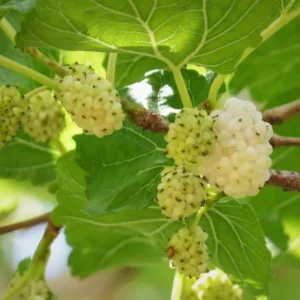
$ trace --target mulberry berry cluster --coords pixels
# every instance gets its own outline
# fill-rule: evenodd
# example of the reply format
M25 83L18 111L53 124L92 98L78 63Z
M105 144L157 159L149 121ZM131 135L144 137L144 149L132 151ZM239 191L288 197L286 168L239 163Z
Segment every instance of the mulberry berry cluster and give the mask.
M28 119L27 112L28 114L28 104L26 99L22 96L17 87L9 85L2 85L0 88L0 149L2 149L18 132L22 125L26 123Z
M41 279L34 281L29 281L29 283L23 287L17 295L13 296L12 300L22 300L26 299L37 300L49 300L54 299L52 294L49 289L45 281ZM27 271L24 272L16 271L10 281L10 288L13 288L25 275Z
M110 81L102 78L90 68L80 65L69 66L69 68L73 73L64 77L60 81L61 92L57 95L59 99L70 114L74 122L80 127L84 129L85 133L97 135L97 137L101 137L112 134L116 130L120 130L123 124L124 116L121 105L120 100L117 95L117 91L113 89Z
M65 118L62 109L61 105L53 98L53 93L49 90L45 90L33 96L28 99L30 109L28 122L24 126L24 131L30 135L34 139L38 142L43 143L56 139L65 126Z
M183 165L191 163L194 164L198 164L202 162L204 157L210 152L214 143L216 136L212 126L213 124L213 119L208 115L206 111L200 108L187 109L186 108L176 115L175 122L169 125L169 130L166 136L166 140L168 143L166 150L167 156L174 159L176 164Z
M263 121L261 113L257 111L255 105L248 101L245 101L232 97L225 102L224 109L213 111L211 115L214 120L214 129L217 135L217 139L214 150L206 157L200 171L204 175L208 178L210 186L216 190L223 190L226 194L235 198L240 198L246 196L253 196L257 194L261 188L269 178L269 169L271 165L271 160L269 156L272 152L272 148L269 141L273 134L271 125Z
M193 284L192 288L193 294L188 300L205 300L203 299L212 300L242 300L242 292L241 288L237 285L233 285L229 278L226 274L219 270L213 270L209 272L201 275L199 279Z
M200 176L199 176L187 171L184 167L166 168L162 173L161 182L158 186L158 192L157 197L158 203L162 209L162 213L169 218L176 220L186 218L199 211L200 207L205 203L207 196L204 183Z
M170 259L173 266L178 269L180 273L190 277L194 277L198 278L200 274L206 271L208 264L209 256L207 252L207 246L205 242L208 236L207 233L202 230L198 225L193 232L184 227L172 236L168 244L168 255Z

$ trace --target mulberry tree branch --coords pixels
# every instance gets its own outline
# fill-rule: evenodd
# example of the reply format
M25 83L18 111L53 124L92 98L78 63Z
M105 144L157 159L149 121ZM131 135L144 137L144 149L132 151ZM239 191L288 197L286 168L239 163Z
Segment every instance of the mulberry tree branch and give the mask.
M138 126L142 127L151 131L155 133L166 133L168 130L169 124L168 122L162 115L149 111L140 105L134 102L128 100L124 98L121 98L121 102L123 110L127 112L132 122Z
M286 137L274 134L270 141L270 142L273 147L274 148L282 146L300 146L300 138L296 137Z
M16 223L3 226L0 227L0 235L11 232L17 230L26 228L30 227L43 223L48 222L48 221L50 217L50 213L46 213L44 214L39 216L26 220Z
M270 178L266 183L266 185L271 186L279 187L283 189L285 191L296 191L300 192L300 173L294 171L274 170L270 169Z
M275 125L280 124L289 119L299 114L300 114L300 100L296 100L287 104L282 105L265 111L263 114L263 120L273 125Z

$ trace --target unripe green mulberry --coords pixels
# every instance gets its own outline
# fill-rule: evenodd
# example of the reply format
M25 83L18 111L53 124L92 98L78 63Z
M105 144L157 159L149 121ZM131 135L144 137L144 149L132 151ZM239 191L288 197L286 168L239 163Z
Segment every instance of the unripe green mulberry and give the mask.
M205 274L202 274L198 280L193 284L192 289L194 296L190 296L189 300L198 300L196 299L203 300L242 300L242 291L238 285L233 285L229 278L226 274L219 270L213 270Z
M178 269L179 272L185 275L190 277L194 277L198 278L202 273L206 272L208 264L209 258L207 251L207 246L205 242L208 237L207 233L202 230L198 225L191 233L187 228L183 228L173 235L170 240L168 244L168 256L170 259L173 266Z
M212 149L216 136L212 127L213 123L213 119L208 115L206 111L200 108L195 108L191 109L185 108L176 117L175 122L169 125L169 130L166 136L166 141L168 142L167 149L167 156L174 159L177 165L189 163L196 164L201 163L203 159Z
M2 149L12 138L16 136L18 132L22 125L26 123L28 119L28 104L26 99L22 96L17 87L9 85L2 85L0 88L0 149Z
M124 116L121 105L120 100L117 95L117 91L112 88L111 82L94 73L92 69L81 71L79 65L70 66L75 69L74 75L67 75L60 80L60 85L61 91L58 95L59 99L70 114L74 122L88 134L93 134L99 137L101 137L112 134L116 130L120 130L123 124Z
M45 90L33 96L28 99L30 109L28 122L24 125L24 131L30 135L34 139L38 142L43 143L48 142L57 138L65 126L65 119L63 111L61 106L53 97L53 93L49 90Z
M204 181L200 177L189 172L183 167L166 168L163 171L161 177L161 182L158 186L158 190L157 199L158 203L162 208L162 213L167 217L176 220L186 218L199 211L200 207L204 204L207 197Z
M48 287L45 281L41 279L37 280L29 280L27 284L21 289L19 293L11 298L11 300L22 300L26 299L35 300L49 300L53 299L53 296ZM14 288L15 285L25 276L27 271L24 272L16 271L11 279L9 284L10 288Z

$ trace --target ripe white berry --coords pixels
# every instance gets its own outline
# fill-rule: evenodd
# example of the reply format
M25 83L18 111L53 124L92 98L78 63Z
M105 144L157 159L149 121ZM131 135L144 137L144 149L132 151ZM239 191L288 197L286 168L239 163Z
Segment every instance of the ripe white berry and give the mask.
M161 183L157 186L158 191L157 198L158 203L162 209L162 213L169 218L176 220L187 218L193 214L198 212L202 204L204 204L207 197L205 185L201 177L187 171L184 167L180 166L181 167L169 167L164 169L161 175Z
M241 288L237 285L233 285L229 278L226 274L219 270L213 270L205 274L202 274L198 280L193 284L192 289L194 296L191 296L189 300L195 299L219 300L242 300L242 292Z
M74 65L70 68L74 68L73 75L71 74L64 77L60 80L61 91L58 96L63 105L70 114L73 120L79 127L83 128L85 133L97 135L97 137L101 137L112 134L116 130L120 130L123 124L124 116L121 105L120 100L117 95L117 91L113 89L110 81L102 78L91 69L87 67L82 71L82 67L79 65Z
M22 300L26 299L37 300L48 300L52 299L52 294L49 289L45 281L40 279L39 280L35 280L29 281L28 282L22 289L19 293L12 298L12 300ZM12 288L25 276L25 275L27 271L24 272L16 271L11 279L9 284L11 289Z
M206 111L200 108L195 108L191 109L185 108L176 117L175 122L169 125L169 130L166 136L166 140L168 143L166 151L167 151L167 156L174 159L176 164L198 164L202 162L204 156L206 156L211 150L216 137L212 127L213 123L211 116L208 116Z
M202 230L201 227L197 226L194 231L190 232L187 228L183 228L173 235L170 240L168 244L168 256L170 259L173 266L178 269L179 272L185 275L190 277L194 277L198 278L200 274L204 273L207 269L209 258L207 251L207 246L205 242L208 236L207 233Z
M271 165L271 160L269 156L272 152L272 148L269 141L273 134L271 125L263 121L261 113L257 111L255 105L248 101L245 101L232 97L225 102L224 110L217 110L212 112L211 115L214 120L214 129L217 135L217 139L214 150L205 159L200 172L207 177L212 188L216 190L223 190L226 194L235 198L240 198L246 196L253 196L257 194L261 188L269 178L269 169Z
M7 85L2 85L0 88L0 149L2 149L18 132L22 125L26 123L28 118L28 105L27 100L23 97L19 91L15 86Z
M24 131L30 135L34 139L38 142L43 143L48 142L57 138L65 126L65 118L60 103L53 98L53 93L49 90L45 90L29 98L28 101L30 109L28 122L24 126Z

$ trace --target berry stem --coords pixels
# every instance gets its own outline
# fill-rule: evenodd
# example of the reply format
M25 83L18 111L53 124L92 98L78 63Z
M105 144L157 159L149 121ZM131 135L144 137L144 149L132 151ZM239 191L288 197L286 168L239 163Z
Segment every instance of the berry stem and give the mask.
M1 65L16 72L24 75L42 84L47 86L52 89L57 90L59 89L59 85L55 81L44 75L38 72L18 63L1 55L0 56L0 65Z
M39 87L29 92L24 95L25 97L29 98L43 91L48 89L48 87L46 86L43 86Z
M227 75L218 74L214 80L210 88L209 92L208 101L209 101L210 107L211 110L215 108L217 103L217 100L218 92L220 88L224 82L227 76Z
M115 88L115 74L117 59L117 53L109 53L107 69L106 76L107 80L109 80L112 84L113 88Z
M58 140L57 138L54 142L57 148L61 154L62 155L66 153L67 151L66 147L65 146L62 141L58 138Z
M16 33L14 29L11 25L6 19L7 18L3 18L0 22L0 26L3 31L11 41L15 46L15 37Z
M181 296L183 283L183 275L176 271L174 277L172 289L171 300L181 300Z
M172 67L171 70L173 74L181 99L182 103L184 108L193 108L193 105L191 100L183 77L181 71L181 69L177 67Z
M292 0L288 6L284 9L279 17L268 27L264 30L261 34L262 41L261 41L260 45L266 41L283 27L298 16L300 13L300 8L296 9L292 12L288 12L295 0ZM211 86L209 93L209 103L214 107L217 100L218 91L222 84L228 76L230 74L221 75L223 74L218 74L214 80ZM235 68L245 60L256 48L246 48L235 66Z
M59 75L63 76L69 73L57 63L49 58L37 49L32 47L27 47L29 48L24 48L20 49L24 52L32 56L41 63ZM4 32L8 37L15 46L15 40L16 32L15 30L8 21L4 18L0 21L0 26Z
M208 206L207 205L203 205L205 206L201 207L196 216L190 228L191 233L193 231L194 231L198 224L203 214L208 210Z
M50 253L50 247L52 243L58 235L60 231L60 228L53 224L51 220L49 220L43 236L34 254L27 271L25 275L18 281L14 287L8 289L3 296L1 300L7 300L18 294L30 280L39 278L44 277L44 273L45 269Z

